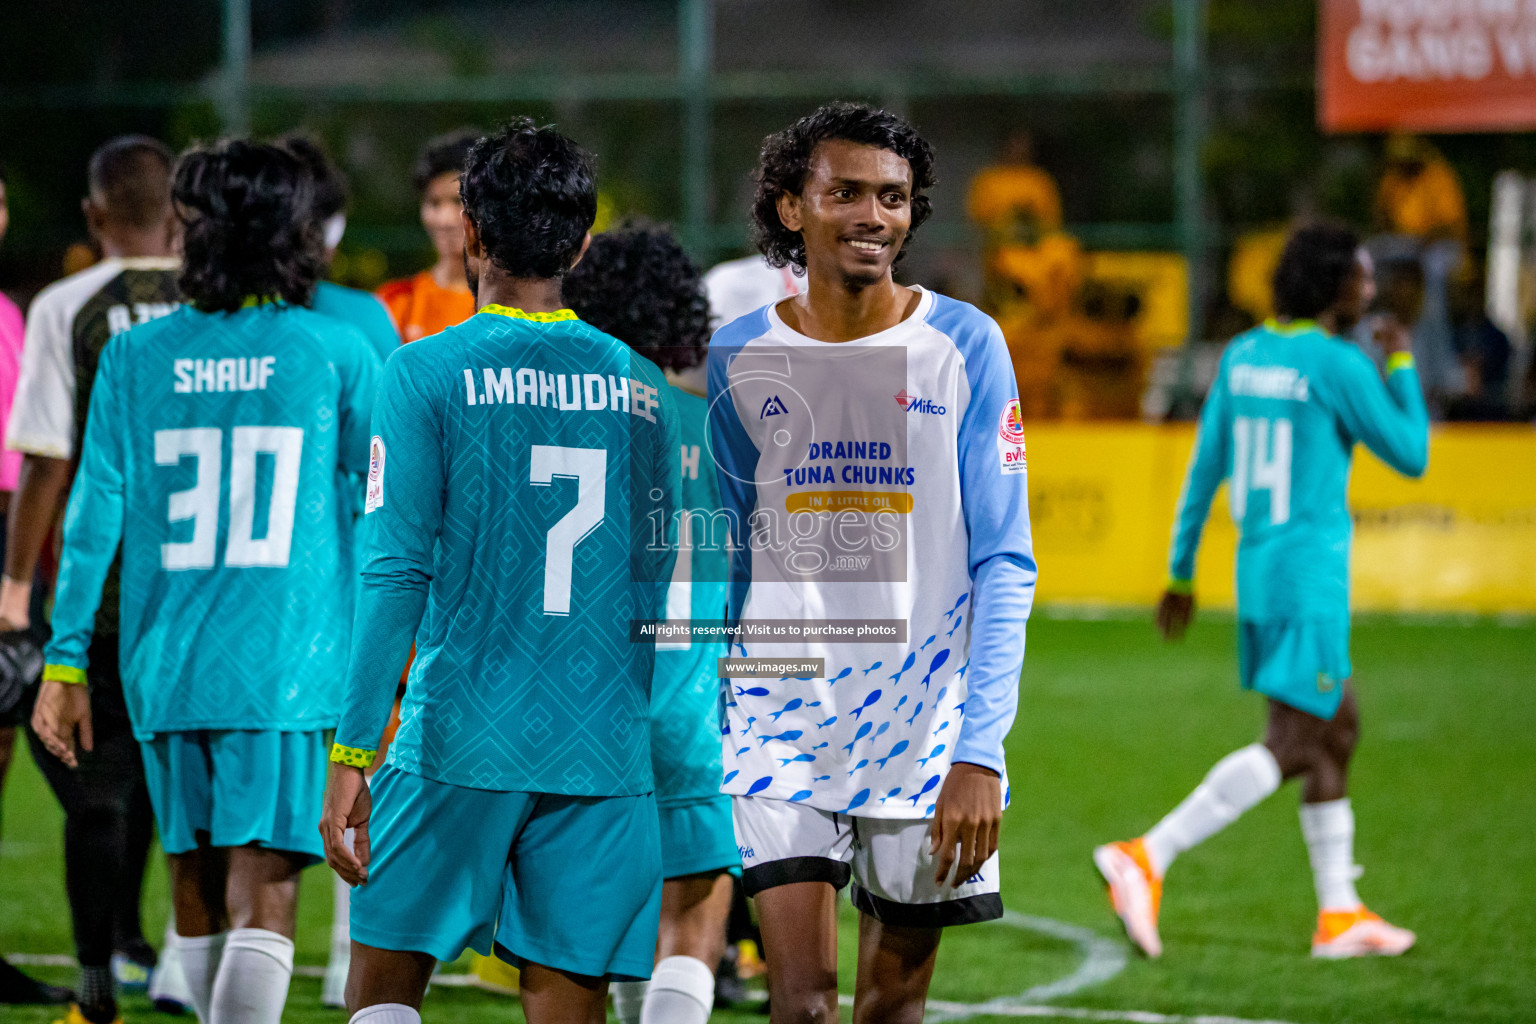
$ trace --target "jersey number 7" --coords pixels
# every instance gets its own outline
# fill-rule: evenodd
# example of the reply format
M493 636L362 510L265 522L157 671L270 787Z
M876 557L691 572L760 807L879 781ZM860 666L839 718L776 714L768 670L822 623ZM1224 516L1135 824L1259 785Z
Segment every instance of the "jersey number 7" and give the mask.
M603 449L532 445L530 461L530 483L535 486L549 486L556 477L576 478L577 484L577 504L551 527L546 535L544 602L544 614L565 616L570 613L574 547L602 522L605 509L607 452Z
M229 528L223 560L226 567L284 567L288 565L294 524L304 431L298 427L238 426L231 430L229 493ZM167 570L208 569L215 567L221 487L223 432L219 427L158 430L154 435L155 464L176 467L184 456L196 458L196 472L193 487L169 495L168 518L171 523L193 520L191 541L162 543L162 567ZM254 538L258 453L273 456L274 465L264 538Z

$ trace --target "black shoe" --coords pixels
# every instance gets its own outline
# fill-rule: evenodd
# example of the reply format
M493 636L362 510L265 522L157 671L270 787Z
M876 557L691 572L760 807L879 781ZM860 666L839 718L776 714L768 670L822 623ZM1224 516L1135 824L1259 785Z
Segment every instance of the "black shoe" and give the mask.
M0 957L0 1004L69 1004L76 997L71 990L41 982L26 975Z

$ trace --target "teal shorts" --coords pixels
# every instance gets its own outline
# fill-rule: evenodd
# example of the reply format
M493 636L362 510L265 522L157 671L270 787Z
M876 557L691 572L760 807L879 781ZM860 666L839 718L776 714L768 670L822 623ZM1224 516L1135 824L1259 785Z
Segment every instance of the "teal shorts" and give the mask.
M1242 686L1325 721L1333 719L1343 698L1345 683L1353 673L1349 653L1349 619L1336 619L1277 621L1239 621L1239 661Z
M214 847L258 846L302 855L312 863L325 859L318 829L328 759L324 731L292 732L232 730L194 730L159 734L140 744L145 776L163 848L172 855L196 850L200 833Z
M740 876L740 862L733 824L731 798L723 793L687 801L670 802L659 807L663 877L670 879L709 872L727 871Z
M659 922L662 878L657 809L653 794L621 797L587 797L474 789L427 779L386 763L372 778L371 854L367 882L352 890L350 922L352 939L380 949L425 952L442 961L454 961L467 947L520 966L530 962L576 974L618 980L648 979L653 965Z

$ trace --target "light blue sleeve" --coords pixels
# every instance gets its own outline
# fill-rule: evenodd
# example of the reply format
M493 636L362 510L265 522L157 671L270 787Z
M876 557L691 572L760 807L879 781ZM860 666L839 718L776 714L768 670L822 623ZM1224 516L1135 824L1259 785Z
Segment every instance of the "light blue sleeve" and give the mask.
M339 465L344 472L364 475L368 469L370 425L383 362L364 338L359 345L348 346L347 357L337 363L342 388L340 395Z
M1387 376L1384 382L1372 363L1356 349L1348 349L1339 360L1340 381L1335 398L1341 423L1349 436L1365 444L1367 448L1399 473L1418 478L1426 471L1428 457L1428 416L1418 376L1411 355L1395 355L1389 358Z
M1037 575L1029 519L1027 473L1018 466L1005 467L998 441L1005 411L1017 398L1017 386L1003 336L995 321L964 305L964 320L949 331L964 357L971 397L959 429L958 454L962 506L968 533L968 566L972 582L969 688L962 727L953 759L1004 773L1003 742L1016 716L1020 677L1025 651L1027 620L1031 610ZM934 324L944 330L942 318Z
M733 628L738 621L751 580L750 522L757 502L755 475L759 454L738 415L734 404L727 392L730 360L740 353L745 342L761 334L761 330L754 332L756 321L767 321L760 311L747 316L716 332L707 358L708 403L708 436L718 481L722 509L726 512L730 530L730 545L726 625Z
M63 528L64 544L52 618L52 635L45 652L45 678L81 683L105 580L121 542L124 526L127 425L123 419L118 367L126 337L119 337L103 348L94 382L78 469L74 477Z
M1196 553L1215 493L1230 471L1231 457L1231 433L1227 379L1227 364L1224 359L1202 410L1194 448L1176 511L1170 561L1170 577L1175 586L1190 583L1194 577Z
M361 527L361 583L354 623L342 717L335 738L334 760L348 760L343 754L376 752L388 720L396 687L424 611L433 569L433 550L442 525L446 480L443 450L441 396L433 396L417 385L432 378L427 350L403 349L389 360L373 407L373 434L379 442L368 467L370 496Z

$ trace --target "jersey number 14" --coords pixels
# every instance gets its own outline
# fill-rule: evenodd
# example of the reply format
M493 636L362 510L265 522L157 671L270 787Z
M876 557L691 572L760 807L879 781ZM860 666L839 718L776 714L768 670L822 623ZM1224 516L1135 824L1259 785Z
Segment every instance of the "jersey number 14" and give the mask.
M1234 418L1232 426L1233 446L1233 468L1231 480L1231 509L1234 521L1240 524L1245 520L1250 493L1262 490L1269 492L1269 517L1271 525L1280 525L1289 521L1292 471L1293 424L1289 418L1253 418L1240 416Z
M294 525L304 431L297 427L237 426L230 431L229 526L222 563L227 567L287 567ZM159 430L154 433L154 455L157 466L177 466L185 456L197 459L193 487L169 495L168 516L170 523L192 520L192 539L161 544L162 566L165 570L207 569L215 567L222 475L223 429L209 427ZM271 455L274 465L264 538L254 538L256 516L257 456Z

